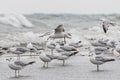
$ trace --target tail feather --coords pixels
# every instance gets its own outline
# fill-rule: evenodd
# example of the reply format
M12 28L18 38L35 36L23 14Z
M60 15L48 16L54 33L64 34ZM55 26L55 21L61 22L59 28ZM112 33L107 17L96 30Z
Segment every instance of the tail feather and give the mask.
M36 62L34 61L32 61L27 64L29 65L31 65Z
M74 52L73 53L68 56L71 56L75 55L79 52L78 51Z
M106 62L115 61L115 59L108 59L103 62Z

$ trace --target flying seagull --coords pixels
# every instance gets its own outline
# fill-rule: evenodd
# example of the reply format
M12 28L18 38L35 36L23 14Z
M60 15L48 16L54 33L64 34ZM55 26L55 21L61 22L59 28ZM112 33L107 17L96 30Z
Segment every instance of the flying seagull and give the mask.
M111 22L103 21L102 25L104 33L106 34L110 25L112 26L116 25L115 24Z

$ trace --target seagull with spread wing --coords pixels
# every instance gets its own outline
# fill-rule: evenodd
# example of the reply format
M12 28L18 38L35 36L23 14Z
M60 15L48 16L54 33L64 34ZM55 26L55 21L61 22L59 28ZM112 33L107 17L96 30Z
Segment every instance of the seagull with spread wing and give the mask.
M103 21L102 24L102 26L104 33L107 33L109 26L115 26L115 23L107 21Z
M64 29L62 24L60 25L56 28L54 29L54 33L52 35L51 34L47 40L52 39L58 39L63 38L64 39L64 43L66 43L66 38L72 39L71 38L72 35L69 33L65 32L65 29Z

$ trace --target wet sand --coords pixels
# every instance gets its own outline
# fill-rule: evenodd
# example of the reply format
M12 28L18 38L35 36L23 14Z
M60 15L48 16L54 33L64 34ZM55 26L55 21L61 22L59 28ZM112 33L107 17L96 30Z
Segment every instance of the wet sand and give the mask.
M62 66L62 61L56 60L51 61L49 64L49 68L44 68L42 67L43 63L39 58L38 56L30 58L29 56L25 57L22 57L22 59L27 60L34 60L37 62L34 64L26 67L20 71L20 76L19 78L15 78L14 75L14 71L9 68L7 64L8 64L5 59L8 58L3 55L0 59L0 80L119 80L120 78L120 62L119 60L113 61L115 62L106 63L100 66L100 70L98 73L96 70L96 66L91 63L90 64L89 57L87 56L80 56L79 54L72 57L67 60L66 61L65 66Z

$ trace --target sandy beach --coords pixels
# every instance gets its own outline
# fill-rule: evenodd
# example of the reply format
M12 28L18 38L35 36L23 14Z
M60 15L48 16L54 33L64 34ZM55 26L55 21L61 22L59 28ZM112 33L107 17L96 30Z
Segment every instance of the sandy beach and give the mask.
M15 78L14 75L14 71L9 68L7 62L6 63L6 58L10 58L5 55L0 58L0 80L118 80L120 78L119 74L120 76L119 69L120 71L119 65L120 67L119 60L117 60L113 62L107 63L100 66L100 70L98 73L96 70L96 66L91 63L90 64L89 57L87 56L81 56L80 54L76 54L78 55L73 56L67 60L66 61L65 66L62 66L62 61L56 60L51 61L49 64L49 68L44 68L42 67L43 63L39 58L38 56L30 58L29 56L25 57L22 57L22 59L27 60L32 60L36 61L36 63L32 65L26 67L20 71L20 76L19 78Z

